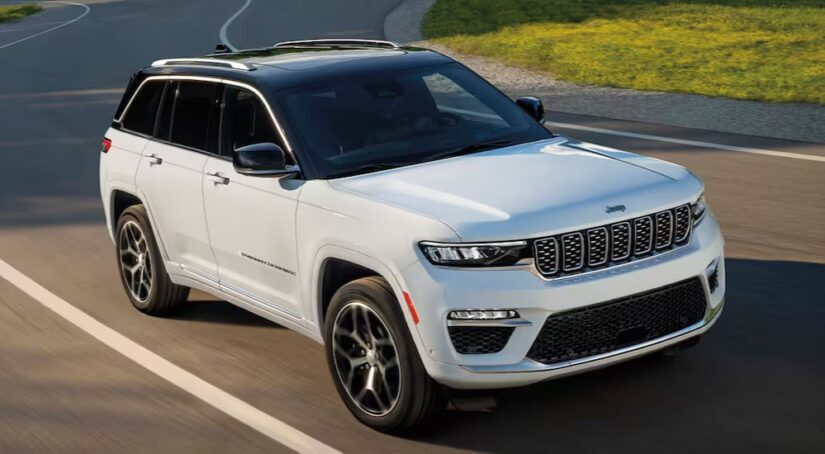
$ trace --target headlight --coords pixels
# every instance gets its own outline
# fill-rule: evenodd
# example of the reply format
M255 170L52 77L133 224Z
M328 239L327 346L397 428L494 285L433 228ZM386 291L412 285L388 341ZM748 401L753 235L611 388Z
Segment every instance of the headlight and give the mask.
M693 220L694 225L698 224L704 217L707 208L704 195L703 193L695 202L691 204L691 209Z
M481 243L444 243L424 242L420 243L421 248L425 255L432 264L443 266L459 266L470 267L493 266L506 266L513 265L526 256L528 250L526 241L513 241L511 242Z

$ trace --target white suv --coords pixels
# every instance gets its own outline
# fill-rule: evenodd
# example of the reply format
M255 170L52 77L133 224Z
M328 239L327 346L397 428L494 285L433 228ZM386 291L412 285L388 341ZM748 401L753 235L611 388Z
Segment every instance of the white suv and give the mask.
M280 43L271 48L158 61L134 75L103 143L100 168L101 192L126 294L137 309L154 314L170 311L185 301L190 287L206 291L323 343L337 390L352 413L367 425L383 431L401 431L421 425L445 407L447 390L513 387L597 368L656 351L692 345L716 321L722 308L725 283L722 234L704 202L702 181L681 166L556 135L544 128L542 103L534 97L513 101L464 66L436 52L381 41L315 40Z

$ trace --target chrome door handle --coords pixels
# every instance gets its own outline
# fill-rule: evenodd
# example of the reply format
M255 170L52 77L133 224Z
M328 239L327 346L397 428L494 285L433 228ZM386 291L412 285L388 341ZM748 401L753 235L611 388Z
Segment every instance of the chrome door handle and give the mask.
M155 165L160 165L163 163L163 159L160 157L154 154L152 154L146 158L149 163L150 166Z
M229 183L230 179L228 177L222 176L219 172L215 172L213 173L207 173L207 177L208 179L216 184L226 185Z

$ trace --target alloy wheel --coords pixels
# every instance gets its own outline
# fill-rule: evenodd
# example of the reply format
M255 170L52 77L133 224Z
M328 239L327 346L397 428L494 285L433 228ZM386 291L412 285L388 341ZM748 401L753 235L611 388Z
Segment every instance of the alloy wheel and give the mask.
M337 315L334 325L332 338L334 363L340 380L350 398L363 411L373 416L383 416L389 413L397 404L401 389L401 368L395 343L389 329L376 311L360 301L351 301L346 304Z
M118 244L122 272L126 286L134 299L142 303L148 301L152 291L152 279L153 267L146 237L140 226L135 221L128 221L123 226L120 232Z

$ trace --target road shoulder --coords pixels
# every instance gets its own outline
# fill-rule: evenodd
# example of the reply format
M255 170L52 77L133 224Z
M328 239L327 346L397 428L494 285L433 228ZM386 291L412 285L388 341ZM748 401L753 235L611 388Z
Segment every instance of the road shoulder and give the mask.
M387 18L384 25L386 38L436 50L457 59L496 85L512 97L530 95L542 97L548 110L553 111L700 129L810 142L825 142L825 106L800 103L765 103L689 94L656 92L581 85L559 81L546 74L506 65L488 58L464 55L432 42L421 40L420 27L425 15L434 0L405 0Z

